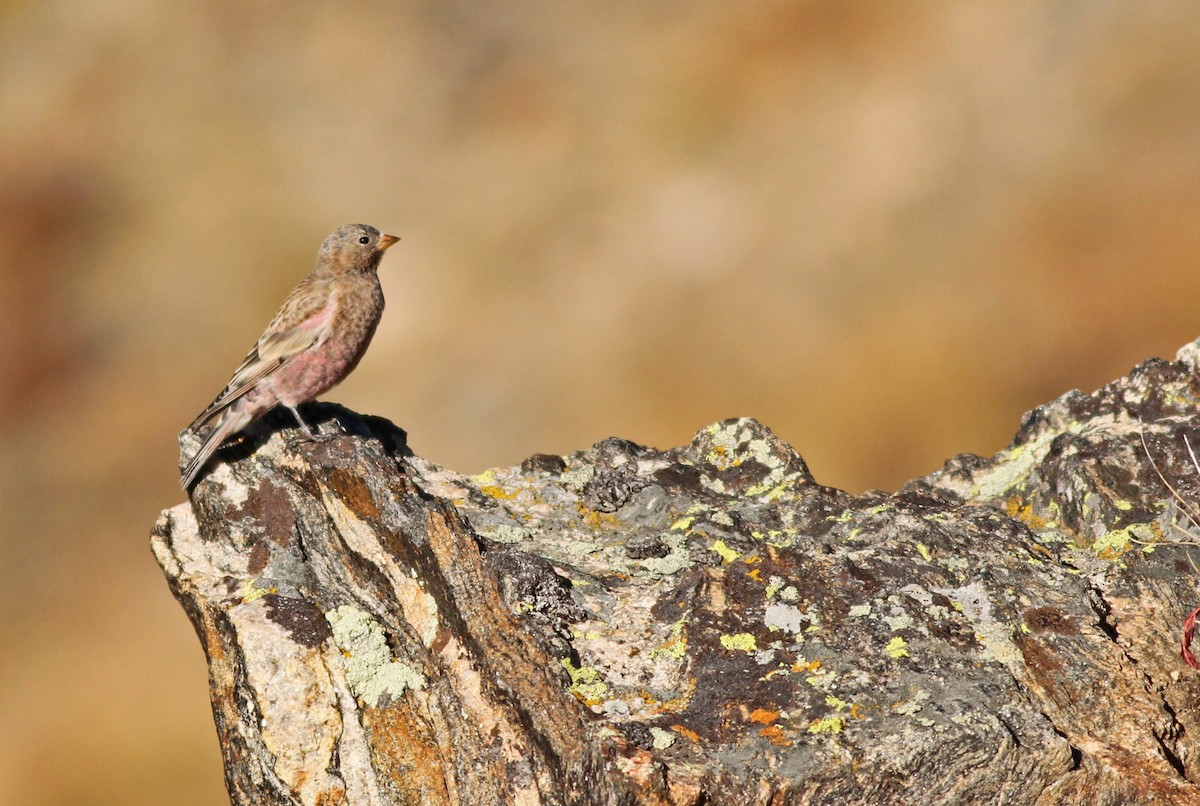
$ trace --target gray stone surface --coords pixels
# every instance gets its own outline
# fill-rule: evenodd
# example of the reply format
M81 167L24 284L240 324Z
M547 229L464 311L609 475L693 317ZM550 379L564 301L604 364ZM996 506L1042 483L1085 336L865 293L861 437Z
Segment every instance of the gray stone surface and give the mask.
M613 438L566 457L535 456L518 466L466 477L410 454L403 433L384 421L322 404L323 441L306 443L281 416L227 454L187 503L165 512L153 534L154 551L208 651L217 723L235 803L959 803L1196 803L1198 674L1178 660L1179 623L1200 598L1186 518L1159 473L1189 502L1200 501L1200 478L1184 443L1200 403L1193 344L1174 362L1150 361L1093 394L1070 393L1028 414L1011 446L990 459L963 455L896 492L853 495L817 484L800 455L753 419L730 420L702 429L688 446L661 451Z

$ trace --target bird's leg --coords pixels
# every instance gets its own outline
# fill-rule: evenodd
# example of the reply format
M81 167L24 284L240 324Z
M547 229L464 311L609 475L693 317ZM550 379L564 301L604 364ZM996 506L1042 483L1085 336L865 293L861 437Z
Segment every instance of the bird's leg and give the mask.
M291 411L297 422L305 432L309 438L315 441L318 440L318 436L301 417L296 407L291 405L283 404Z

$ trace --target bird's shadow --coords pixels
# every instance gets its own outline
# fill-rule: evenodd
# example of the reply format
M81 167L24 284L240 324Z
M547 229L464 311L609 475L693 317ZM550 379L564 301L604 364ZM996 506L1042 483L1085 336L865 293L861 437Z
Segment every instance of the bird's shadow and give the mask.
M299 406L300 415L317 436L319 442L331 441L348 436L376 440L391 459L398 460L415 456L408 444L406 432L384 418L370 415L361 415L338 404L314 402ZM279 407L263 416L221 447L210 460L209 465L196 481L201 481L217 462L233 463L250 457L278 432L289 444L298 446L312 441L289 410Z

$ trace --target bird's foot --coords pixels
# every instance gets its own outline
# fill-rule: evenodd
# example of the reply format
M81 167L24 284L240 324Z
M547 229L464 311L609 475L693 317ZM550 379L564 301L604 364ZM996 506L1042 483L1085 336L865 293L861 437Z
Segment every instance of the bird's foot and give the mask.
M308 437L310 440L317 441L319 437L300 415L296 407L288 405L287 408L290 410L298 424Z
M319 429L314 431L305 421L300 415L296 407L292 406L287 406L306 435L312 441L323 441L334 438L339 434L322 434ZM341 434L345 434L346 430L336 418L330 421Z

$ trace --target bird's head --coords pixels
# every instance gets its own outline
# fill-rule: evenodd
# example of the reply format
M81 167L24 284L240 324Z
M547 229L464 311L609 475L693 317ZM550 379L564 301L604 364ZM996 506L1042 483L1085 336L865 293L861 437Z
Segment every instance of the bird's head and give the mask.
M384 251L393 244L398 241L398 237L382 233L371 225L353 224L340 227L328 236L322 245L319 254L319 260L327 264L336 272L370 273L377 269Z

